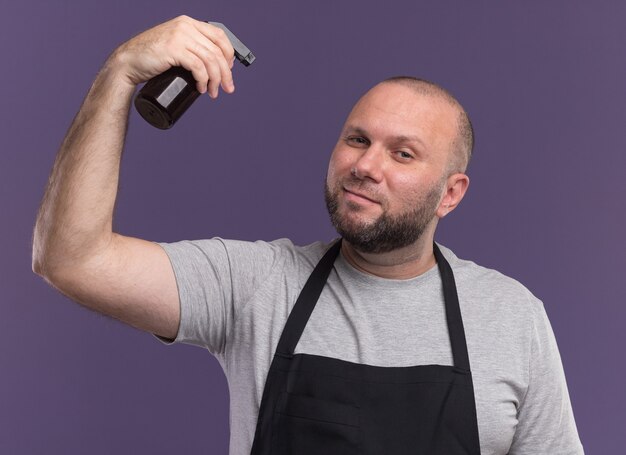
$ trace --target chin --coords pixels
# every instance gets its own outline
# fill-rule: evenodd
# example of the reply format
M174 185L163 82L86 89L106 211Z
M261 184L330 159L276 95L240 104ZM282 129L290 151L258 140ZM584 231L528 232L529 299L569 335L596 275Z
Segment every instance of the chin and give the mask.
M362 207L353 208L349 207L339 213L343 225L349 224L356 230L362 230L376 223L376 221L380 218L381 214L372 214Z

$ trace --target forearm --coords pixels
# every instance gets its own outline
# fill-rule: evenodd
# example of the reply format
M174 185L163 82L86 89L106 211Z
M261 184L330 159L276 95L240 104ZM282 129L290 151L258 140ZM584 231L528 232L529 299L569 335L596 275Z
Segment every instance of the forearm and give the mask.
M120 75L115 54L111 55L97 76L70 127L57 154L38 214L33 236L33 270L42 275L51 273L55 270L77 264L108 244L112 237L113 214L118 187L120 163L128 121L129 107L135 87Z

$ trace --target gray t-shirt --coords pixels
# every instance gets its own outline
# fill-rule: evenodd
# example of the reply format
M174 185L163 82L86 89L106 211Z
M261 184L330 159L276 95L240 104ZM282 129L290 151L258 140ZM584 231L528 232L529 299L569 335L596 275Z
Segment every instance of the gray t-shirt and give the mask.
M290 311L310 274L330 243L318 242L305 246L296 246L288 239L251 242L214 238L161 244L170 258L176 277L181 305L181 322L175 342L197 345L205 348L218 359L227 379L230 393L230 455L250 455L264 385L274 352ZM451 250L439 245L455 275L474 385L481 450L482 455L522 454L579 455L583 450L577 431L558 347L542 302L517 281L496 271L456 257ZM445 315L442 285L437 265L416 278L404 280L384 279L361 272L350 265L340 254L294 353L308 353L377 366L452 365L453 361Z

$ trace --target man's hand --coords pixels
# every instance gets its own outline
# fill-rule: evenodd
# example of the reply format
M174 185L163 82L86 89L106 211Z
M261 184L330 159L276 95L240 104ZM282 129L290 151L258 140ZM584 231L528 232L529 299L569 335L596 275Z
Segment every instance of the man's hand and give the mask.
M182 15L145 31L119 46L112 54L110 59L122 76L123 80L133 87L152 78L174 66L181 66L192 72L193 76L197 83L197 90L201 93L208 91L212 99L217 97L220 84L225 92L232 93L234 89L231 69L234 61L234 49L223 30L206 22L196 20L190 17Z

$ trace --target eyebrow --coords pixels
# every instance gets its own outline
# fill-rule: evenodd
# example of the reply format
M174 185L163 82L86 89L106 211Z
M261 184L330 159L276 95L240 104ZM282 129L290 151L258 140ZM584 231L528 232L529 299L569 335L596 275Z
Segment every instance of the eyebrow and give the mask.
M421 144L423 146L425 146L424 142L417 136L398 135L391 138L395 142L413 142ZM345 128L346 133L353 132L357 134L370 137L367 131L360 127L350 125Z

